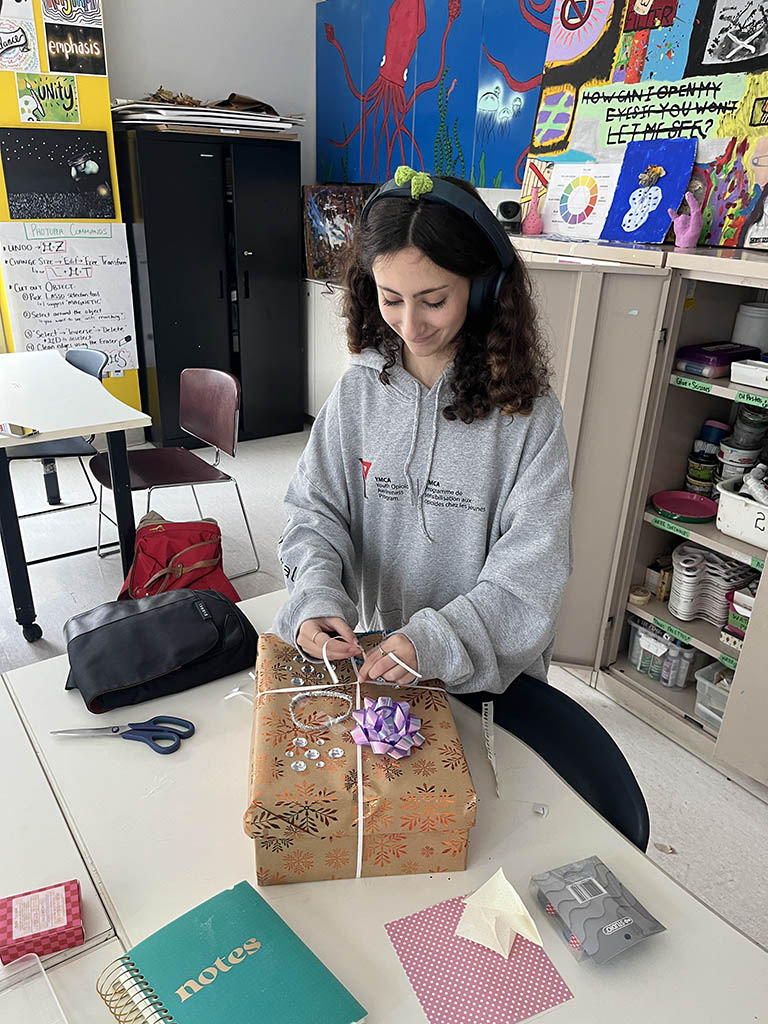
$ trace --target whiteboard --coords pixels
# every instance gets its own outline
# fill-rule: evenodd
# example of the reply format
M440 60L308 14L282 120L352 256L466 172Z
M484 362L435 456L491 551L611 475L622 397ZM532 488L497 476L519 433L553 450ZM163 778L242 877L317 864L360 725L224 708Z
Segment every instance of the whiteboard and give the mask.
M17 222L0 224L0 252L14 348L17 352L89 348L104 351L109 359L105 375L117 375L138 365L129 262L124 224L71 222Z

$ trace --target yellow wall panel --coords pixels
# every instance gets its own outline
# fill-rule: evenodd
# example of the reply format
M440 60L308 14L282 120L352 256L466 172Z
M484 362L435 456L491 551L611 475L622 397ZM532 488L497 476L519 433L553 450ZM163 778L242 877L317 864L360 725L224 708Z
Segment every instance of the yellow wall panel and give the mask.
M115 152L111 118L108 76L76 74L80 116L80 123L63 123L43 122L44 127L62 131L94 130L106 132L111 174L111 181L115 216L109 220L118 223L121 219L121 213L115 163ZM27 128L35 125L22 121L19 106L16 74L12 71L0 71L0 125L5 128ZM127 370L123 377L106 379L105 384L110 392L134 407L140 408L140 397L137 370ZM41 0L32 0L37 34L37 42L40 59L40 71L33 74L46 74L49 68ZM14 348L5 286L0 291L0 314L2 321L0 332L0 352ZM4 175L0 172L0 221L10 222L11 217ZM78 218L70 218L68 222L78 222ZM3 12L13 16L11 11Z

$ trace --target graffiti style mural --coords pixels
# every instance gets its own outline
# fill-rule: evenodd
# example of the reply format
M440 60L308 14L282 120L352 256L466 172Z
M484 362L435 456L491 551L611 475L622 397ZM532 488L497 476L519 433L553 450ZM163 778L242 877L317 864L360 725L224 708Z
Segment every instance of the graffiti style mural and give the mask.
M649 144L692 137L698 144L691 188L703 206L702 244L768 245L768 0L473 0L391 0L373 5L362 0L325 0L318 12L318 181L327 182L377 182L386 179L402 161L424 170L464 176L480 187L519 188L525 204L535 183L542 199L556 163L621 163L629 143Z
M520 187L537 103L554 0L395 0L387 5L371 5L359 0L327 0L317 10L318 180L329 182L375 182L387 179L399 163L410 163L418 169L467 177L479 186Z
M534 126L530 162L534 172L547 162L621 161L629 143L651 144L681 138L693 138L698 145L691 189L703 206L702 245L768 245L768 157L765 136L768 125L768 26L765 0L606 0L556 0L545 63L539 108Z

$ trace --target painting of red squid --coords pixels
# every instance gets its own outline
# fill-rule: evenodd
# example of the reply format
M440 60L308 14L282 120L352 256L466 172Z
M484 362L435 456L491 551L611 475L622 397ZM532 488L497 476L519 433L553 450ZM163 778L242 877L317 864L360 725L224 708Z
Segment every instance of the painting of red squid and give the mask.
M445 67L445 47L452 24L461 13L461 0L449 0L437 74L430 80L414 86L407 97L406 90L409 67L414 57L419 39L426 30L425 0L395 0L390 4L383 54L376 79L362 91L353 80L344 50L330 22L325 23L325 37L337 50L343 65L349 90L360 104L360 117L345 139L330 141L338 148L346 147L356 139L359 147L359 164L362 180L380 181L391 177L394 164L406 163L406 149L410 160L413 150L420 170L425 170L423 155L408 125L409 114L418 96L437 87Z
M319 181L376 182L388 179L400 163L408 163L417 169L466 177L478 186L519 187L533 126L554 0L381 0L374 4L360 0L328 0L317 8L317 148Z

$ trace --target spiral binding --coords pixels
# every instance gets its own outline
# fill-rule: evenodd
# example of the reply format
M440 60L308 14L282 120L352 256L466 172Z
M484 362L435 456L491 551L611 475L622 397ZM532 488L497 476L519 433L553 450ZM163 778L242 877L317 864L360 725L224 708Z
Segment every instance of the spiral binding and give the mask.
M112 962L101 972L96 983L96 989L110 1012L120 1024L176 1024L176 1020L129 956L123 956Z

